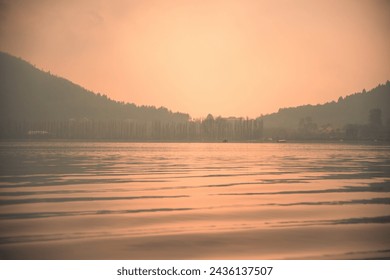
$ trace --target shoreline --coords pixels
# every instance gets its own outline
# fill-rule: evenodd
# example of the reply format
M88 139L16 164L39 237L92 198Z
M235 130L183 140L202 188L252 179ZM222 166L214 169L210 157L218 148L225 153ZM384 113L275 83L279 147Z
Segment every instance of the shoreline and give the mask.
M4 244L0 244L0 258L13 260L17 259L68 260L72 259L79 260L83 259L104 260L114 259L143 260L162 259L167 260L182 259L186 260L219 259L229 260L240 259L297 259L301 260L316 259L390 259L390 240L386 237L390 232L390 224L360 224L358 225L317 226L247 230L212 233L195 233L141 236L131 237L109 237L77 239L73 240Z

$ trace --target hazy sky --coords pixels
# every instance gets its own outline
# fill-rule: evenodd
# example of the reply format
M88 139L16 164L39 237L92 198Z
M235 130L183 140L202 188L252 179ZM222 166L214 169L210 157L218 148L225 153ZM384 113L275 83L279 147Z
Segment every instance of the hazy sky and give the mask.
M140 0L129 1L103 0L64 0L6 1L0 0L0 50L23 58L40 68L68 79L88 89L106 94L113 99L144 105L164 106L175 111L187 112L194 117L212 115L254 117L275 111L282 107L322 103L349 94L373 87L390 79L390 0L384 0L278 0L270 1L250 0L246 1Z

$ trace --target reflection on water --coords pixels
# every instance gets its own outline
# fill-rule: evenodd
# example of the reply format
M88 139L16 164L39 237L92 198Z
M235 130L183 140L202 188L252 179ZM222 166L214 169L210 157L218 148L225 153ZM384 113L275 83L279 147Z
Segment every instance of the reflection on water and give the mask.
M7 259L231 259L386 258L390 258L390 146L377 145L321 144L246 144L220 143L209 144L127 143L18 142L0 144L0 258Z

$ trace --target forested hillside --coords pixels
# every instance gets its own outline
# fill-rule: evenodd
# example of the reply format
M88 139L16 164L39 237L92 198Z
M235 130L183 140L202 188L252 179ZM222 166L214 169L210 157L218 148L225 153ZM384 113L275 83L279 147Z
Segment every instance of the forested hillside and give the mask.
M0 117L2 120L21 121L66 120L73 119L78 120L82 119L101 120L133 120L148 121L157 120L171 122L186 122L189 118L189 114L178 113L174 113L163 107L159 108L143 106L136 106L136 104L119 102L110 99L105 95L97 94L87 90L65 79L53 75L47 72L42 71L25 61L2 52L0 52Z
M284 108L275 113L254 119L230 117L231 118L213 117L210 113L205 119L191 120L189 115L184 113L174 113L163 107L159 108L143 106L111 100L107 96L89 91L67 80L40 70L19 58L0 52L0 138L13 139L36 138L69 139L120 139L128 141L265 141L281 139L304 140L335 140L339 139L362 140L390 140L390 81L369 91L364 91L321 105L306 105L293 108Z
M380 109L382 121L385 125L390 119L390 83L388 80L385 84L379 85L375 88L369 91L364 90L361 92L344 97L340 97L337 101L333 101L325 104L317 105L306 105L297 107L280 109L277 113L270 114L263 117L264 123L264 127L269 128L280 128L297 129L304 119L309 119L319 126L326 125L330 125L335 128L342 128L348 124L363 124L368 123L370 111L374 109Z

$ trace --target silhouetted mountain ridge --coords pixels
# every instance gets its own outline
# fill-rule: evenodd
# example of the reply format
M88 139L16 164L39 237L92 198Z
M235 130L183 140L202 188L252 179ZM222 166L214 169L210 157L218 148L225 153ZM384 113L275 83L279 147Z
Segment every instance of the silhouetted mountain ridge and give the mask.
M20 138L42 131L53 138L114 138L144 140L161 140L216 141L223 139L233 139L237 141L259 141L270 138L309 139L332 139L341 138L348 134L351 139L390 139L390 81L378 86L371 90L353 94L325 104L317 105L307 105L281 109L275 113L266 115L254 120L250 119L213 117L210 113L204 120L190 121L190 115L183 113L174 113L163 107L159 108L143 106L111 100L105 95L97 94L69 81L38 69L22 59L0 52L0 109L1 133L4 138Z
M368 122L370 109L381 109L383 123L386 124L390 119L390 83L388 80L385 84L381 84L369 91L364 90L361 92L346 96L345 98L341 97L336 101L329 102L324 104L314 105L306 105L288 108L281 108L278 112L266 115L261 118L264 120L264 127L269 128L271 127L296 129L299 125L300 121L305 118L310 118L315 123L320 126L329 124L335 127L341 128L348 124L364 124Z
M97 94L69 81L38 69L29 63L21 59L2 52L0 52L0 99L1 103L0 118L3 120L13 120L17 121L30 120L60 120L79 119L110 120L130 120L180 122L184 122L189 119L189 115L182 113L174 113L163 107L157 108L150 106L137 106L131 103L118 102L110 99L106 95Z

